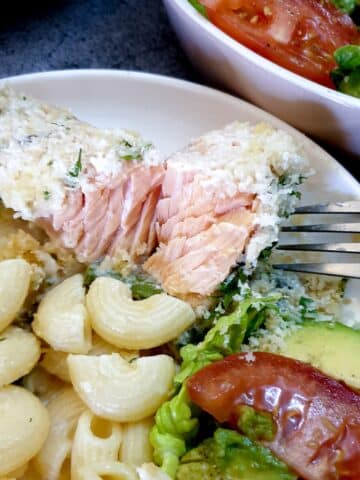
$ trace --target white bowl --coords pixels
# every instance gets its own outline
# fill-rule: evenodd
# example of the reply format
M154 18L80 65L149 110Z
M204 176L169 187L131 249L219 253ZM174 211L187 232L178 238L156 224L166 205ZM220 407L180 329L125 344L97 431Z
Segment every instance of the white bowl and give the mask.
M360 155L360 99L340 93L303 78L273 63L240 44L224 33L199 14L186 0L163 0L169 17L184 49L196 68L202 71L206 78L224 86L305 132L356 155Z

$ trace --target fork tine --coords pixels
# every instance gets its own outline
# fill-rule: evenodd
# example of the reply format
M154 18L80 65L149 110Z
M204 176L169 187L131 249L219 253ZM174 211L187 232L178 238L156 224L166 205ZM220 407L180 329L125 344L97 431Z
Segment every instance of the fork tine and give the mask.
M324 232L347 233L360 233L360 223L352 222L353 223L322 224L314 225L284 226L280 229L284 232Z
M345 278L360 278L360 263L296 263L292 264L277 264L273 265L274 268L283 270L324 275L337 276Z
M320 213L325 214L329 213L329 214L333 213L354 214L360 214L360 201L349 201L347 202L340 202L323 204L306 206L298 207L294 212L294 214L304 214L302 213L311 214L318 214Z
M356 253L360 253L360 243L314 243L310 244L290 244L278 245L276 248L280 250L303 251L331 252Z

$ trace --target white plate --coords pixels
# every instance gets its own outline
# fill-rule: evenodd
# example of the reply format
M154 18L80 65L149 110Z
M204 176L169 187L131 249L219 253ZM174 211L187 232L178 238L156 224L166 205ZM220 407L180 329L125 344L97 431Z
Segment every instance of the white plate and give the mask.
M360 156L360 137L358 133L360 125L360 99L340 93L315 83L291 72L262 57L234 40L204 18L190 5L188 0L163 0L169 17L184 49L196 68L202 71L206 79L211 79L274 114L305 132Z
M307 182L304 190L303 203L309 203L342 199L360 198L360 185L339 163L313 142L291 127L267 113L243 101L218 91L187 82L160 76L131 72L108 70L74 70L26 75L3 80L0 84L5 82L26 93L48 102L68 107L80 118L102 127L124 127L139 131L146 138L151 140L164 152L169 153L187 144L191 138L235 120L255 122L265 121L290 132L302 143L311 164L318 173ZM354 281L349 284L349 292L354 301L360 302L360 282Z

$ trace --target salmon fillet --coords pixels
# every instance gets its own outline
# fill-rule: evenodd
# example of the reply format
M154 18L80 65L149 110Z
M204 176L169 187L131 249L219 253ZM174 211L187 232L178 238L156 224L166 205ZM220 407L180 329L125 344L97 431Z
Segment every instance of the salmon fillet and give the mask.
M164 161L155 148L131 132L102 130L80 121L67 111L24 97L9 89L0 90L0 194L5 206L14 210L17 216L37 223L63 247L73 250L81 262L88 263L110 256L124 254L160 282L165 291L194 303L211 294L239 261L253 267L261 251L277 240L281 216L293 208L296 198L291 194L306 170L306 163L296 144L288 134L265 124L251 125L236 122L192 141L184 150L177 152Z
M203 184L206 180L202 174L197 173L181 175L183 182L179 182L177 169L169 162L163 182L161 196L157 205L156 220L156 233L160 245L156 251L144 264L144 269L159 281L168 293L185 298L209 295L225 277L240 258L254 229L254 220L256 216L256 198L254 194L238 192L232 196L225 196L216 186L204 188Z
M46 217L36 219L37 223L42 226L51 238L56 238L62 246L74 250L79 260L85 263L96 261L107 255L113 255L120 251L126 252L135 260L148 255L152 252L156 244L155 225L155 212L160 193L161 185L164 174L164 169L163 165L146 167L139 165L128 165L126 171L115 180L102 179L101 183L94 181L94 188L84 191L80 189L67 191L63 207Z

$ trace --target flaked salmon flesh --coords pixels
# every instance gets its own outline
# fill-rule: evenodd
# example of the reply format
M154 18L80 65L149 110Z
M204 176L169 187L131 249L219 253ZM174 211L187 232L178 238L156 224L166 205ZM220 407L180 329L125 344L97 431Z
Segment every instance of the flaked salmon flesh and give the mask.
M84 192L80 189L68 190L63 208L47 217L36 220L46 231L50 237L55 238L65 247L74 250L79 260L86 263L95 261L108 254L112 255L121 250L128 252L131 257L136 260L151 253L156 246L155 221L156 206L161 192L161 185L165 171L163 165L146 167L136 163L131 169L129 164L125 174L108 181L102 179L101 183L94 181L94 188Z
M143 268L162 284L163 288L169 293L183 298L209 295L225 277L241 255L254 229L253 223L256 212L256 195L240 192L233 196L225 197L215 188L206 190L201 184L202 176L195 171L178 174L175 168L165 164L151 167L134 164L131 169L128 164L127 172L116 181L100 185L96 183L95 189L84 192L79 189L68 191L64 207L46 218L36 220L46 231L50 237L55 238L65 247L74 250L79 260L88 263L98 260L105 256L126 252L136 263L146 259Z
M192 296L205 296L212 292L220 282L224 279L240 257L254 229L254 219L256 215L256 195L238 192L232 196L225 196L215 187L204 187L203 176L195 171L192 175L180 175L183 181L180 181L175 167L170 164L166 172L156 213L156 230L159 246L156 251L144 264L144 269L159 281L165 290L171 294L183 297Z
M0 92L0 195L5 206L14 210L18 216L35 222L63 247L73 250L82 263L91 263L109 255L115 257L124 254L160 282L166 292L193 302L211 294L226 277L234 265L245 258L250 263L255 261L262 249L277 241L280 210L286 205L292 207L296 198L289 195L306 170L306 163L291 136L266 124L253 125L234 123L196 139L186 148L172 155L165 161L155 151L152 146L130 132L101 130L79 121L66 110L51 107L7 89ZM288 184L277 182L286 174L290 180Z

